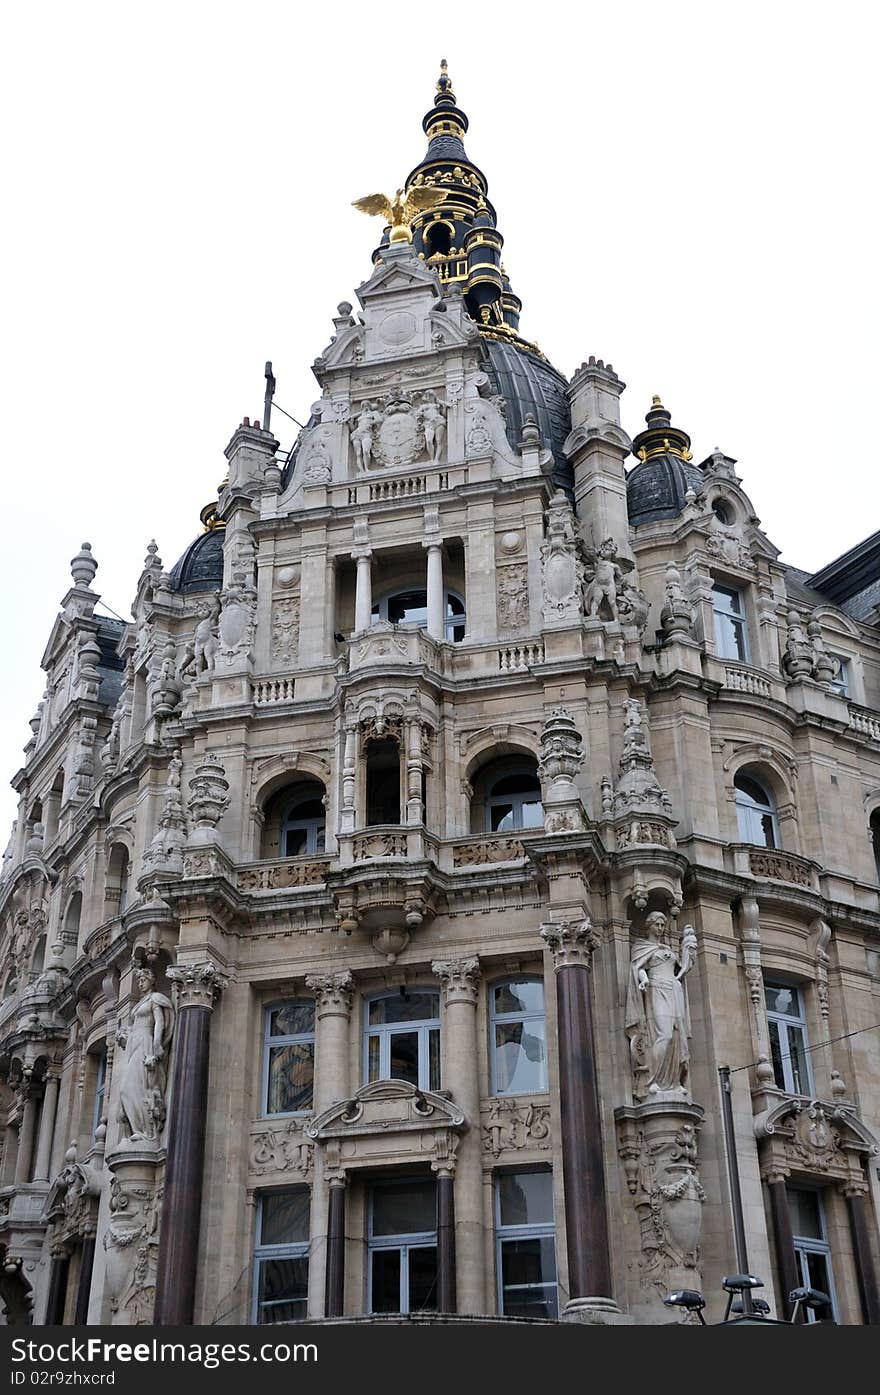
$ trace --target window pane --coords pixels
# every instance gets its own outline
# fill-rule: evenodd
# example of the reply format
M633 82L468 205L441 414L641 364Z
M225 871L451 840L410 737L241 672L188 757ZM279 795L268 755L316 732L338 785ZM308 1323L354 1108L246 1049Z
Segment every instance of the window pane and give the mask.
M495 987L494 992L494 1010L496 1015L507 1013L544 1013L544 1001L543 984L538 981L514 981Z
M744 661L746 657L744 625L742 621L715 610L715 629L717 646L721 657L740 661Z
M437 1247L418 1247L408 1252L409 1280L408 1310L412 1312L425 1311L437 1311Z
M390 1078L405 1081L415 1086L419 1086L419 1032L395 1032L390 1034Z
M768 1011L775 1012L791 1016L799 1016L800 1014L795 990L790 986L765 983L765 992Z
M266 1109L269 1114L311 1109L313 1100L314 1046L311 1042L272 1048L269 1052L268 1085Z
M431 1029L428 1034L429 1038L429 1078L428 1089L433 1090L440 1090L440 1029Z
M310 1197L308 1188L302 1187L283 1192L271 1193L264 1196L262 1201L259 1245L305 1243L309 1241L309 1219Z
M273 1036L310 1034L314 1031L315 1015L314 1001L303 1001L286 1004L270 1012L269 1034Z
M828 1258L825 1254L809 1252L805 1255L809 1286L827 1294L831 1297L831 1284ZM814 1310L814 1321L823 1320L828 1321L833 1315L829 1305Z
M286 831L285 840L284 855L288 857L298 856L307 852L307 846L308 838L306 829L299 828Z
M495 1088L498 1093L522 1093L539 1092L546 1089L546 1068L545 1021L540 1018L531 1018L524 1022L500 1023L495 1025Z
M810 1083L805 1046L804 1031L799 1027L789 1024L787 1028L789 1059L789 1066L792 1083L792 1092L799 1094L810 1094Z
M552 1237L502 1241L501 1248L502 1288L502 1307L505 1315L545 1318L555 1318L557 1314L555 1247Z
M400 1311L400 1283L401 1251L396 1249L373 1250L372 1259L371 1310L376 1313L395 1313Z
M380 1064L380 1038L377 1034L368 1038L368 1078L370 1081L379 1080L381 1071Z
M786 1090L785 1077L782 1056L783 1048L780 1038L780 1024L775 1021L769 1021L768 1025L772 1062L776 1087L781 1090Z
M523 802L522 807L522 821L521 826L524 828L534 828L543 826L543 807L540 800Z
M552 1174L547 1170L534 1172L501 1173L498 1178L500 1222L501 1226L532 1224L553 1224Z
M821 1215L818 1192L809 1189L787 1188L787 1194L793 1235L800 1238L824 1240L821 1219Z
M491 831L509 831L515 827L512 803L497 803L490 805L490 825Z
M403 1183L374 1187L372 1195L372 1235L402 1235L436 1231L436 1182L432 1179L414 1179Z
M261 1260L259 1266L259 1323L264 1324L301 1320L307 1316L308 1270L308 1257Z
M369 1006L369 1025L378 1025L430 1020L437 1020L439 1016L439 994L431 992L409 992L405 995L399 994L372 1001Z
M776 848L775 823L772 814L763 814L760 819L761 836L760 841L768 848Z

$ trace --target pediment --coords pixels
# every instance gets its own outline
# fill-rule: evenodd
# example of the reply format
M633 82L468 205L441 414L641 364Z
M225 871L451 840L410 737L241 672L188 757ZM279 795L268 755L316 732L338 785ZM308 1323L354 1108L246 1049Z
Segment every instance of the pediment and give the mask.
M414 254L401 255L397 254L379 262L372 276L356 289L356 296L365 309L369 300L382 296L422 289L430 289L436 297L440 298L439 282L435 272L431 270Z
M386 1080L372 1082L361 1087L352 1098L335 1103L308 1124L305 1131L310 1138L319 1141L392 1133L422 1132L435 1130L462 1129L466 1123L463 1111L444 1095L434 1091L420 1090L405 1081Z

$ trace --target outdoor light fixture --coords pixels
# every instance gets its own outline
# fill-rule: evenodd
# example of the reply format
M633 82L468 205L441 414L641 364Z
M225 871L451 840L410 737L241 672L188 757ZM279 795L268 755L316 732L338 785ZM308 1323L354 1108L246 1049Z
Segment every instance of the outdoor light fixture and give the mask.
M806 1286L793 1289L788 1295L789 1303L793 1305L791 1319L792 1324L797 1322L801 1307L816 1309L831 1306L831 1298L826 1292Z
M756 1276L749 1274L734 1274L723 1277L722 1286L729 1296L724 1318L725 1323L730 1315L735 1294L741 1295L754 1289L764 1286L763 1280ZM739 1300L742 1304L742 1296ZM750 1305L744 1305L746 1309Z
M771 1310L769 1302L761 1298L753 1298L752 1303L753 1314L757 1316L768 1316ZM742 1298L733 1301L731 1305L730 1311L735 1314L742 1314L743 1310Z
M705 1306L705 1299L700 1291L685 1289L670 1292L663 1299L664 1305L672 1307L681 1307L690 1312L696 1312L699 1321L702 1325L706 1325L701 1311Z

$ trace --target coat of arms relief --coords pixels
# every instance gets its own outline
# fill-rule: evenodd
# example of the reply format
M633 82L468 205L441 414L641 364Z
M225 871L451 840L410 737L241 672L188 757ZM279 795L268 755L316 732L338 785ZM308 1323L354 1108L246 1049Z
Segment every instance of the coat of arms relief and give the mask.
M353 417L351 439L356 469L362 474L377 468L408 465L425 456L432 464L439 462L443 454L446 437L446 408L432 389L412 392L405 389L393 389L380 400L367 400L360 404Z

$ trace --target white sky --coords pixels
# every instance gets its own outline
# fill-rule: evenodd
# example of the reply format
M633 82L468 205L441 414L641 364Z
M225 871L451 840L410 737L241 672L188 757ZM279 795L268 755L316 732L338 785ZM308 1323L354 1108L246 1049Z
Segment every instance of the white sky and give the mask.
M0 618L6 673L0 694L0 851L16 800L1 785L21 764L28 723L45 684L38 663L69 579L69 560L87 538L100 565L95 587L126 618L150 537L168 569L200 529L198 514L225 472L222 450L242 415L261 415L264 360L273 359L280 404L303 421L318 391L308 366L329 340L333 311L367 275L380 226L349 207L353 197L395 189L426 149L420 121L431 102L441 56L447 56L458 100L471 119L467 153L486 172L505 242L504 264L524 305L522 328L567 375L590 353L611 361L627 383L622 419L633 435L656 391L691 436L697 461L717 445L733 456L765 529L788 561L814 570L880 526L874 388L878 377L876 6L851 2L626 3L433 5L324 3L93 3L7 6L1 34L0 115L5 136L2 374L7 505ZM287 448L288 423L272 421Z

